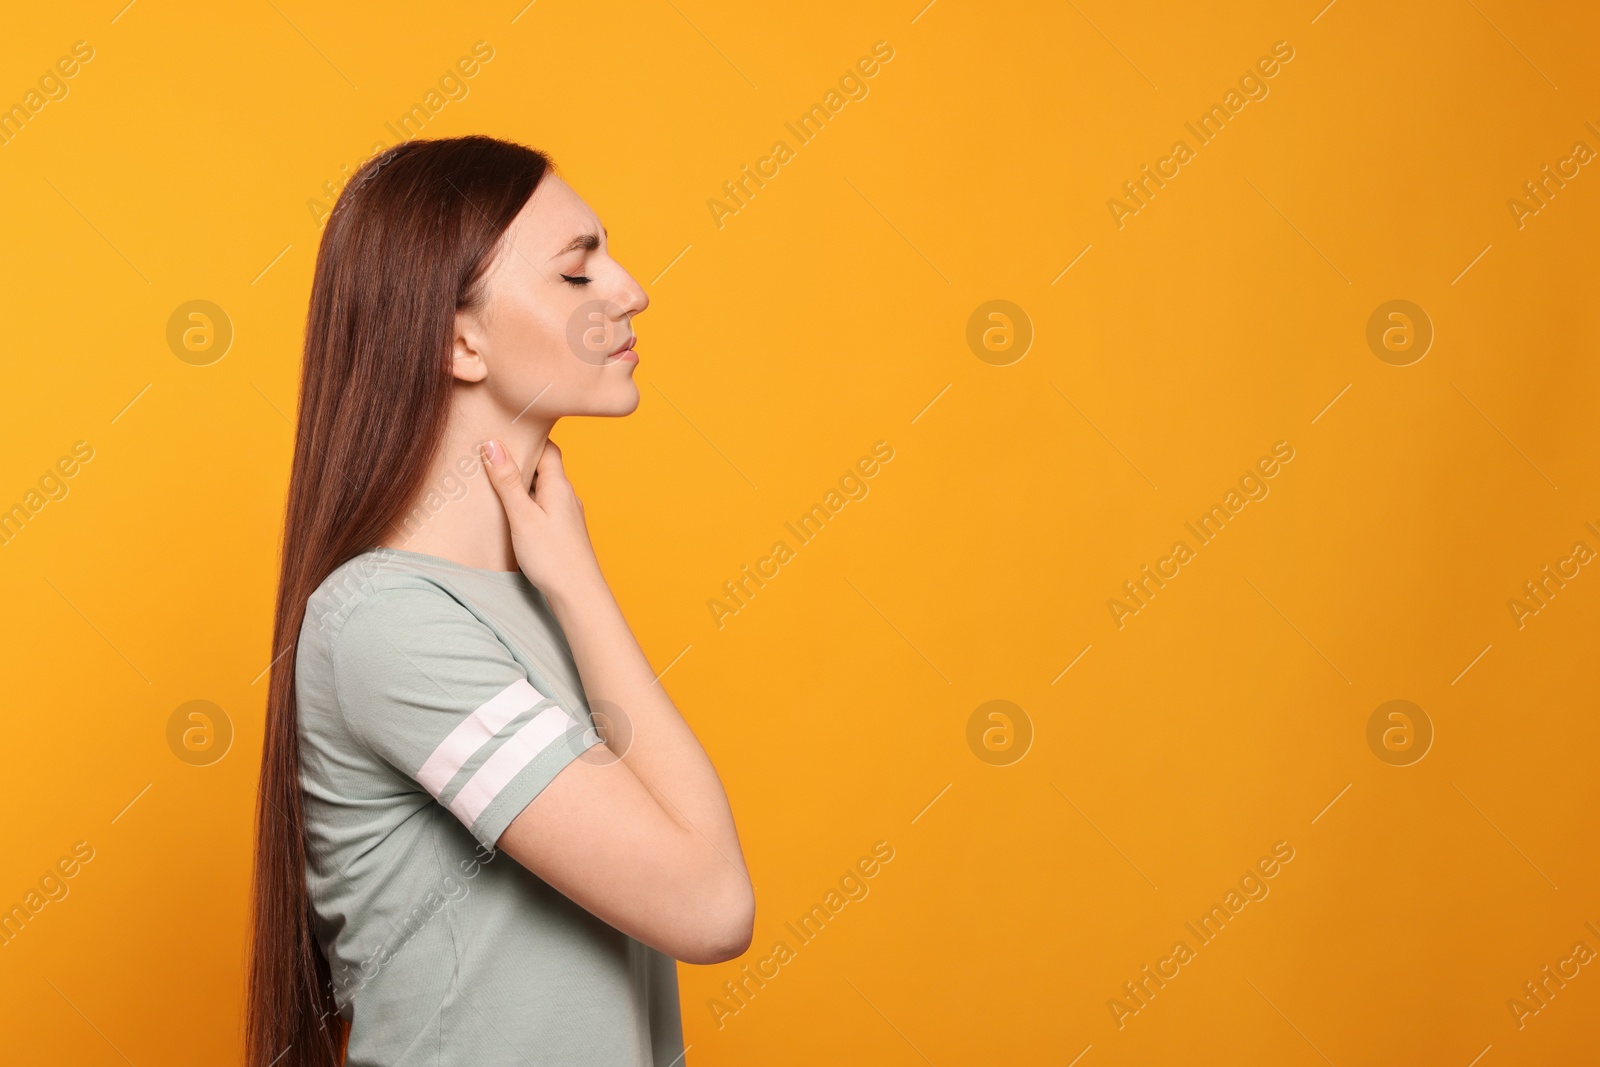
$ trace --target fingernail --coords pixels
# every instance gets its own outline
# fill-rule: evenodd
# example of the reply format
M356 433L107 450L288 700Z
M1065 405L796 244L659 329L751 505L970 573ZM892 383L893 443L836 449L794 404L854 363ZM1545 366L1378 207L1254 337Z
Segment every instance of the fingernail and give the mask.
M503 452L497 441L489 440L484 443L482 450L485 463L491 466L499 464L503 458Z

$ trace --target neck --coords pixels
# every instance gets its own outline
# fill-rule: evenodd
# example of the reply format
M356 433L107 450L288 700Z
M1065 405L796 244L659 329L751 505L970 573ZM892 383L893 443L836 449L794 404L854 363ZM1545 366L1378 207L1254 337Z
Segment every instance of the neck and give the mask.
M507 571L518 570L504 507L483 468L479 445L490 437L499 441L519 467L525 489L531 485L535 468L555 420L525 414L508 424L504 417L471 418L460 408L453 410L440 450L432 462L422 486L393 525L382 546L438 556L471 567Z

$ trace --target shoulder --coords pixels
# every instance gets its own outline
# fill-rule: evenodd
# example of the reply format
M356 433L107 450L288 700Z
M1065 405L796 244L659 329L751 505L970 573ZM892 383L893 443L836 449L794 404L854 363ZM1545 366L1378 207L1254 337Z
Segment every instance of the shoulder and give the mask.
M410 643L426 646L431 618L450 618L451 613L464 611L444 586L379 549L365 551L336 567L307 598L294 655L298 716L303 734L341 736L348 731L349 688L368 686L387 673L394 676L395 664L417 659L405 649L408 631L421 630L421 638Z
M426 670L428 660L459 650L480 653L499 643L488 626L466 605L444 578L413 567L378 550L365 552L336 567L308 597L298 638L298 671L309 685L324 682L336 689L342 674L380 674L398 667Z
M378 550L362 554L335 569L309 598L301 631L305 650L320 661L322 676L328 680L342 705L370 701L382 693L394 698L461 686L475 689L474 680L488 669L513 666L515 656L481 607L474 604L448 574Z
M427 706L438 696L464 690L474 693L483 683L480 678L498 678L514 657L489 625L463 601L446 578L393 557L384 558L380 551L363 553L335 569L308 598L297 656L301 693L313 704L355 726L368 719L378 724L393 717L397 706Z
M366 620L390 618L409 609L446 609L457 602L451 591L435 577L412 568L379 550L363 552L335 568L308 597L301 630L303 637L319 637L331 644L335 643L352 618L359 614Z

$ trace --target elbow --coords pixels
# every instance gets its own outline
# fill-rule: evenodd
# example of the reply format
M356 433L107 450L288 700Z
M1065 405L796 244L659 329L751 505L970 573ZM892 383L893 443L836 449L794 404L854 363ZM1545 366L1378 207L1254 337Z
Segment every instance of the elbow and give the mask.
M731 900L727 902L715 947L718 953L717 963L734 959L744 954L752 944L755 918L755 902L753 886L748 879L743 879L738 884Z
M682 962L699 965L709 965L728 961L743 955L749 948L753 938L755 907L753 887L746 877L731 878L717 891L708 895L697 935L676 955Z

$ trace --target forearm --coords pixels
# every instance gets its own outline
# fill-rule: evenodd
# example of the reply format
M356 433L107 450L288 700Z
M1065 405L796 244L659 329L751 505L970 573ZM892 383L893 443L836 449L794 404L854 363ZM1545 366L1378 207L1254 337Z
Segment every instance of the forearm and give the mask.
M741 876L747 876L730 807L718 775L699 741L661 685L606 582L599 576L546 597L569 643L592 709L622 715L626 729L611 729L607 740L631 771L659 799L667 815L708 841Z

